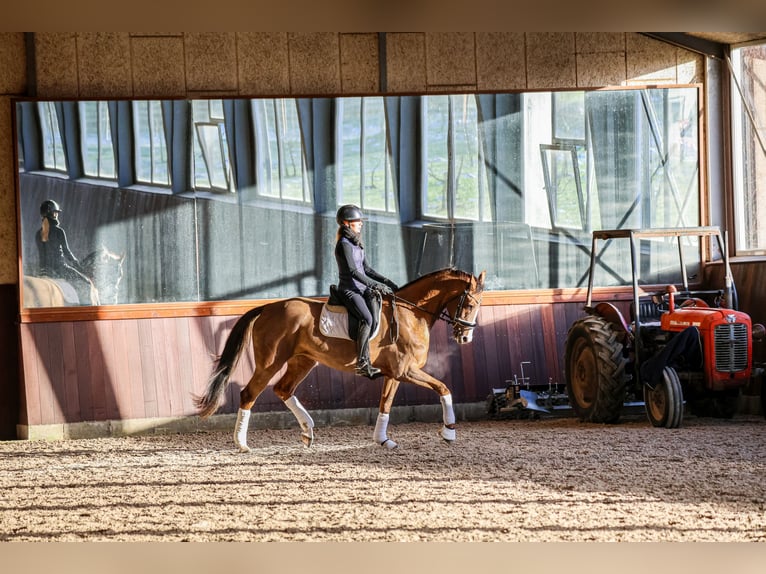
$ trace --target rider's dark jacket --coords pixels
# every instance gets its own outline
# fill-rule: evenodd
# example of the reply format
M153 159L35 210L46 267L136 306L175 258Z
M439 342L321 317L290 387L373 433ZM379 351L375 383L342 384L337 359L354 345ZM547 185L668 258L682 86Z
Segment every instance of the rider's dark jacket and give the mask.
M71 267L81 272L81 267L78 261L69 248L65 231L60 226L58 220L48 216L49 228L48 242L42 242L42 230L38 230L36 236L36 240L39 256L40 273L47 276L60 277L65 273L67 267Z
M341 236L335 247L335 255L339 273L338 289L342 294L350 291L364 295L368 288L376 287L379 283L390 284L389 280L377 272L368 265L363 247L357 235L347 227L341 227Z

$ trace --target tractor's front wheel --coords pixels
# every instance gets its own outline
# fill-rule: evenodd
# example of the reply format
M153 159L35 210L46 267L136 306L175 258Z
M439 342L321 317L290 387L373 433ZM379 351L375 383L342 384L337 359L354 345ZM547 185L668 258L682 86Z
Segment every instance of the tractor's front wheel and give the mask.
M665 367L663 371L663 379L653 389L644 383L643 391L646 413L653 426L668 428L679 428L683 417L683 394L679 378L675 370L671 367Z
M625 371L627 360L623 355L623 346L610 322L598 316L587 316L575 322L568 332L565 347L565 375L569 402L581 421L599 423L615 423L619 420L626 393L627 376Z

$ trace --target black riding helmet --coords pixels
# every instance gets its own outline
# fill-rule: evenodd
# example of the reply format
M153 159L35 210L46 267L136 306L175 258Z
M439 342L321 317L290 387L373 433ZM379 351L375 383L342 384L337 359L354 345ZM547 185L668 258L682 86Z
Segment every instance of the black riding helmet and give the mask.
M337 212L336 219L338 225L342 225L343 221L354 221L363 219L363 214L361 210L358 206L352 204L348 204L340 207Z
M40 207L40 211L41 217L52 217L54 212L61 212L61 208L55 201L51 200L45 200Z

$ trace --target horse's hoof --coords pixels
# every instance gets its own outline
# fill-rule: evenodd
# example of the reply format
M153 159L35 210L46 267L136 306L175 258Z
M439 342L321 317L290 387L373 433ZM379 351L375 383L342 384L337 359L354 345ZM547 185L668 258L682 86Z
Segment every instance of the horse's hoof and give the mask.
M306 447L311 447L313 444L314 439L313 432L311 433L301 433L301 439L303 443Z
M456 439L456 430L453 428L449 428L443 425L440 435L444 440L446 442L452 444Z
M390 439L386 438L383 442L380 443L381 446L386 448L390 450L397 449L399 445Z
M240 453L244 453L251 452L251 450L249 446L245 444L239 444L238 447L238 449Z

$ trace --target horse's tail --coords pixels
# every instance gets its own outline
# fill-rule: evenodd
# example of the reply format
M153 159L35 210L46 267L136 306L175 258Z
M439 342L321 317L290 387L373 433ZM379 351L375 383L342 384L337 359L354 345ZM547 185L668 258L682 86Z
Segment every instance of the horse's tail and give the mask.
M222 353L219 358L208 382L207 389L203 395L194 397L194 402L198 409L198 413L203 419L211 415L219 408L223 395L240 354L248 341L248 335L251 325L264 309L264 305L250 310L240 317L233 327L227 339Z

